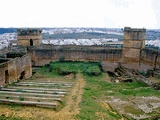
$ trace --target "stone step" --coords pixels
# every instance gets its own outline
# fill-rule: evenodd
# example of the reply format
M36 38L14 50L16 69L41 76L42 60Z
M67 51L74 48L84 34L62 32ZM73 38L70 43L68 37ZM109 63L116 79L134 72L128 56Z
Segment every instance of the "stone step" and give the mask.
M36 93L32 93L18 92L4 91L0 91L0 94L6 94L19 95L23 95L36 96L41 96L45 97L43 96L48 97L55 97L59 98L60 97L64 97L64 95L60 95L50 94L43 93L45 94Z
M14 103L15 104L26 105L37 106L46 107L57 108L57 104L58 105L56 102L50 103L52 102L40 102L28 101L24 101L14 100L4 99L0 99L0 103L13 104Z
M20 96L16 95L12 95L4 94L0 94L0 97L2 97L6 99L8 99L12 98L10 99L14 98L18 98L23 97L24 99L28 99L41 100L51 100L58 101L62 101L62 98L56 98L52 97L54 98L50 97L44 97L46 96L42 97L36 97L32 96L34 97L30 96L26 96L18 95Z
M49 83L41 82L20 82L18 83L25 84L34 84L47 85L65 85L63 86L68 85L73 85L70 83L54 83L56 82L51 83L47 82Z
M69 90L63 89L58 89L44 88L38 87L34 88L36 87L31 88L27 87L15 86L7 86L7 88L18 89L32 90L36 90L45 91L56 91L67 92Z
M21 89L7 88L1 88L0 90L4 91L8 91L19 92L17 91L24 92L37 93L41 93L52 94L62 94L62 95L66 94L66 92L54 91L46 91L32 90Z
M60 86L56 84L51 84L45 85L47 84L26 84L18 83L14 83L14 85L19 86L34 86L47 87L60 87L67 88L71 88L73 86L62 86L64 85Z
M41 80L24 80L19 82L23 83L27 82L30 83L28 82L33 83L56 83L69 84L74 84L74 82L69 82L59 81L55 81L45 80L47 81Z
M67 85L65 86L70 85L74 85L72 83L68 83L54 82L19 82L22 84L35 84L48 85L48 84L51 85L49 84L56 85L65 85L63 86Z

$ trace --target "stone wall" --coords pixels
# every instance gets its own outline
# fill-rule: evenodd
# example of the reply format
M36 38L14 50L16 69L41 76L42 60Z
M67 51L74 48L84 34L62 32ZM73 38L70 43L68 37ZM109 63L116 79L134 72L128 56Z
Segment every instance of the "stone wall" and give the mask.
M31 58L28 54L25 55L21 57L17 57L12 59L10 58L6 58L9 60L6 62L4 62L0 64L0 85L2 85L2 86L7 84L11 84L11 83L15 82L20 79L26 79L32 76Z
M86 61L101 62L103 67L104 71L113 71L118 67L121 65L125 65L126 68L135 69L137 69L141 71L145 71L149 69L159 68L160 64L160 55L157 51L149 49L141 49L136 53L133 49L132 51L133 53L132 54L128 54L128 60L124 63L122 55L122 49L110 48L109 48L102 46L66 46L46 45L42 45L44 46L35 47L31 47L28 52L30 55L32 59L32 65L35 66L42 66L46 64L48 64L52 61L57 61L61 59L59 58L64 58L65 60L78 61ZM136 60L135 56L138 57L138 60ZM134 56L133 58L131 57ZM134 59L135 57L135 61Z
M27 46L39 46L42 42L42 34L41 33L42 31L38 29L18 29L17 32L18 32L17 35L18 45Z
M122 56L122 49L118 49L114 48L115 49L105 47L103 46L56 46L54 45L50 46L44 45L46 46L42 46L31 48L29 49L28 53L31 55L32 59L32 64L35 66L42 66L46 64L48 64L52 61L57 61L61 59L61 58L65 58L65 60L78 61L86 61L99 62L103 62L103 64L109 64L112 62L116 63L117 61L118 63ZM105 70L107 71L107 68L105 67L106 68Z
M156 51L157 50L147 49L143 49L141 50L140 63L140 70L142 71L146 71L150 69L153 69L151 70L155 69L159 69L160 67L160 52Z
M3 85L5 85L5 80L8 79L7 77L6 79L7 75L5 75L6 70L7 72L8 66L7 62L3 62L5 63L1 63L0 66L0 86ZM6 74L7 74L7 73L6 72Z
M146 33L146 29L138 29L127 27L125 27L124 30L124 37L123 50L122 65L127 68L134 69L139 69L140 58L141 54L141 48L142 50L145 46Z
M29 46L37 46L41 44L42 42L42 36L19 36L17 37L18 41L17 45L18 43L18 45ZM30 45L30 40L33 40L33 45Z

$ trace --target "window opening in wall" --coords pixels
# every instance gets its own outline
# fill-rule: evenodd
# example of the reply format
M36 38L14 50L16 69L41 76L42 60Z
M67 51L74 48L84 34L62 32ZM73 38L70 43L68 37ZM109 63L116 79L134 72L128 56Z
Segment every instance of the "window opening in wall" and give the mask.
M30 39L30 46L33 46L33 41L34 40Z
M5 84L8 84L9 82L9 77L8 70L6 70L5 73Z

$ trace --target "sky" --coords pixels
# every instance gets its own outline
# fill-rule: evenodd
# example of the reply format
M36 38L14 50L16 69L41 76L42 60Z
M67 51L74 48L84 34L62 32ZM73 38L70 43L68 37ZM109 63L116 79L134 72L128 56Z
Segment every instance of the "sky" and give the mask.
M160 0L0 0L0 27L88 27L111 28L124 28L125 26L137 28L160 29Z

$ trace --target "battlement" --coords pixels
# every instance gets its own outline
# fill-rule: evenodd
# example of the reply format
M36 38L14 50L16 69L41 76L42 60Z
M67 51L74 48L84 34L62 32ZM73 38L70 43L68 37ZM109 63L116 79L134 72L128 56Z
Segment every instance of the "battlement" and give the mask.
M140 28L136 28L126 27L124 28L124 32L146 32L146 29L142 28L144 29Z
M18 37L19 36L23 36L30 35L34 36L35 35L41 35L42 31L41 29L31 28L23 29L21 28L17 30Z

